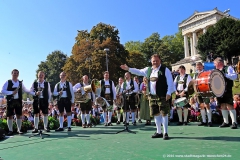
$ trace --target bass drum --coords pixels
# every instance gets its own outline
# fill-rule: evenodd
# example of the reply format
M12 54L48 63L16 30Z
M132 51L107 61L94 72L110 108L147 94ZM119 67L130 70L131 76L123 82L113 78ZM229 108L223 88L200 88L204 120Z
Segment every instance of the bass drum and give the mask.
M203 97L220 97L224 94L226 87L225 79L223 73L218 70L211 70L209 71L205 71L200 73L197 78L195 82L196 82L196 86L197 94Z

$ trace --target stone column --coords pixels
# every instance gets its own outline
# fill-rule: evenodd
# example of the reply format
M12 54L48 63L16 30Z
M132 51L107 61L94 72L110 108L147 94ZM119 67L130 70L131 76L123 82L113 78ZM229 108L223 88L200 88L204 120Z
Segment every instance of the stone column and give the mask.
M190 35L190 41L191 53L190 55L193 56L194 51L193 50L193 39Z
M185 58L189 56L189 51L188 44L188 40L187 35L184 35L184 48L185 54Z
M196 32L193 32L193 55L192 56L196 55L197 53L197 48L196 50L197 43L197 39Z

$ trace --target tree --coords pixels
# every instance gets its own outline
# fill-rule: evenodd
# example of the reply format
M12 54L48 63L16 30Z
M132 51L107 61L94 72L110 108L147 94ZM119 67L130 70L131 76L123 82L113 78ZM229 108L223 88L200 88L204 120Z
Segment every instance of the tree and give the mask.
M41 61L41 62L38 66L38 68L36 72L36 77L39 71L43 71L45 74L45 80L49 82L51 86L51 90L53 91L55 84L59 82L60 78L59 77L60 73L63 71L63 67L66 62L67 58L67 55L60 51L56 50L57 51L53 51L52 53L47 56L46 61Z
M229 18L222 18L222 19L218 21L215 25L208 28L207 32L199 37L197 48L199 51L200 56L201 55L202 59L205 59L207 55L209 52L213 52L215 56L221 56L229 60L227 61L231 62L231 57L240 55L240 21Z
M143 54L138 51L130 51L129 53L129 57L127 59L127 65L130 67L134 68L138 68L140 69L146 67L147 63L147 62Z
M130 51L128 52L135 51L141 52L142 48L142 42L138 41L130 41L126 42L124 46L126 50Z
M110 73L110 79L117 81L118 77L123 75L124 71L120 69L120 65L126 63L126 59L129 55L128 51L125 50L124 46L120 43L120 39L118 35L119 33L117 29L113 26L102 23L99 23L90 30L92 31L89 32L85 30L79 31L77 36L75 39L75 43L72 50L72 55L63 68L66 72L69 79L73 84L79 82L83 75L88 75L89 69L91 72L91 79L95 78L98 79L103 79L103 73L106 69L106 54L109 61L108 64L108 69ZM108 47L110 51L107 53L103 50Z

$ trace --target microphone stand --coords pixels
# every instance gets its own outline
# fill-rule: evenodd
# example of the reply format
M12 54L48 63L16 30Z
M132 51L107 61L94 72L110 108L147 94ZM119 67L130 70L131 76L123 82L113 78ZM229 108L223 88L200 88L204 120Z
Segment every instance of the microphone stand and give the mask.
M125 122L124 129L122 130L117 132L116 134L126 131L129 133L137 134L135 133L137 132L134 132L128 129L127 120L127 112L126 108L127 110L126 101L126 93L123 94L124 99L124 103L125 115ZM129 94L129 90L127 90L128 95Z
M43 139L42 135L51 136L48 134L44 133L43 134L41 129L38 129L38 133L30 135L29 138L36 136L38 136L39 135L41 139ZM41 108L39 107L40 103L40 98L38 94L38 108ZM42 88L39 87L38 91L39 90L41 92L42 92ZM40 118L40 114L39 112L39 116Z

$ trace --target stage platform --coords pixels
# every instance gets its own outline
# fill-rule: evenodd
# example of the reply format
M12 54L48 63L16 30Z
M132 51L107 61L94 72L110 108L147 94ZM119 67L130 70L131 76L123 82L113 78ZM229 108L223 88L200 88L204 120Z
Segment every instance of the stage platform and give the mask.
M51 131L50 136L43 139L36 137L29 138L31 131L22 135L16 135L0 141L0 159L7 160L11 160L15 159L20 160L63 160L88 160L92 159L97 160L144 160L177 159L196 159L197 156L200 159L222 160L227 159L236 160L240 159L239 149L240 143L240 129L220 128L216 125L212 128L200 126L197 126L198 123L193 122L186 126L178 126L174 123L169 124L169 132L170 140L163 140L162 138L152 139L151 135L157 130L153 122L151 126L145 126L144 123L137 123L137 126L130 125L129 129L137 133L133 134L125 132L118 134L115 132L122 130L124 128L123 124L106 127L102 125L97 125L96 127L90 128L73 127L71 132L66 131L60 132Z

